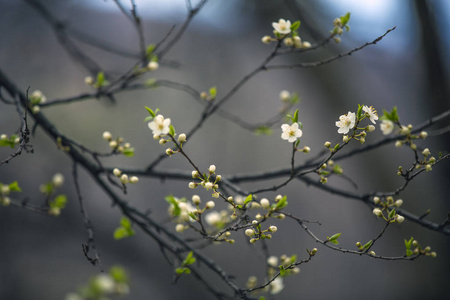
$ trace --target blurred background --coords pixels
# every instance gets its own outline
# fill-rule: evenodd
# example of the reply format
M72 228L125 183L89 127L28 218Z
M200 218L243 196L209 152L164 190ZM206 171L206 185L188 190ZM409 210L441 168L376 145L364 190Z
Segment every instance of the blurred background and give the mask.
M325 141L340 142L335 122L341 114L356 110L358 104L373 105L379 112L397 105L402 123L418 124L450 108L449 53L450 5L448 1L364 1L348 0L334 1L212 0L206 4L179 42L165 57L179 66L165 65L145 78L168 79L190 85L201 92L216 85L219 99L244 76L258 66L271 51L271 47L261 43L261 37L272 33L271 23L281 18L303 21L298 33L304 41L319 41L328 35L334 18L351 11L350 32L343 35L341 44L329 44L320 50L305 54L279 57L275 62L286 64L316 61L351 49L373 40L392 27L398 27L377 44L330 64L313 69L277 70L258 74L224 105L223 109L253 123L261 122L276 114L281 106L278 96L282 89L300 94L299 118L303 125L302 145L311 146L309 155L297 154L299 164L321 150ZM60 299L86 282L100 270L85 259L80 247L87 237L71 177L71 162L39 128L31 141L35 153L22 155L0 169L0 182L7 183L17 180L24 192L18 196L39 204L43 197L39 193L39 185L48 181L58 171L67 177L62 190L69 198L68 206L57 219L14 207L0 207L0 300ZM422 257L416 261L382 261L334 252L317 244L291 221L276 223L279 229L269 245L271 255L297 254L299 259L307 258L306 248L318 247L319 252L310 263L301 266L301 273L285 280L286 287L276 299L359 299L442 299L448 295L450 238L407 221L400 226L393 225L373 249L380 255L395 256L404 254L403 239L413 236L424 246L429 245L439 256L434 259ZM134 158L115 157L103 160L106 167L137 168L147 165L166 149L153 140L144 119L147 115L144 106L161 109L163 116L170 117L178 133L188 131L200 117L202 106L187 93L162 87L118 94L114 104L104 98L42 109L47 117L67 136L95 150L108 152L108 146L101 136L105 130L125 138L136 150ZM50 101L94 91L84 84L84 78L90 74L64 51L51 28L38 12L24 1L2 0L0 4L0 69L23 90L41 90ZM113 233L122 215L84 171L80 169L80 182L85 203L96 233L96 243L105 271L114 264L122 265L131 277L131 294L125 299L212 299L211 295L190 276L183 277L175 286L171 284L173 269L167 264L156 243L141 232L129 239L114 241ZM198 133L189 140L186 151L201 169L215 163L218 174L227 175L271 170L289 166L291 145L281 140L278 124L272 136L257 136L216 115L207 121ZM372 215L371 209L362 203L328 194L298 182L293 182L278 192L288 196L289 211L302 218L323 223L310 227L320 238L342 231L341 246L353 249L355 241L367 242L381 231L383 224ZM72 29L128 52L137 53L138 39L133 26L111 0L41 0L45 7ZM332 177L328 184L358 193L394 190L403 183L396 175L398 165L408 166L413 158L410 151L389 146L340 162L346 174L357 183L357 189L341 178ZM429 221L442 222L450 210L448 161L416 179L399 197L404 200L404 208L418 215L430 209ZM236 245L209 246L204 253L213 258L243 287L249 275L264 279L264 260L260 247L250 246L243 234L234 236ZM209 201L208 194L187 189L187 182L141 178L140 182L130 187L126 199L143 210L150 210L156 220L167 220L166 194L188 198L199 192L204 202ZM182 0L160 1L135 0L142 19L147 44L158 43L174 25L180 26L186 15L186 5ZM134 59L120 57L75 40L76 44L109 74L122 74L134 64ZM0 105L0 133L13 134L21 122L13 107ZM449 133L428 139L419 146L429 147L435 157L439 151L447 153L450 146ZM157 168L192 171L182 157L172 156ZM279 179L242 185L246 189L260 188L283 182ZM366 138L369 142L381 139L383 134L378 130ZM0 148L0 158L6 157L11 149ZM272 199L279 193L267 193L259 196Z

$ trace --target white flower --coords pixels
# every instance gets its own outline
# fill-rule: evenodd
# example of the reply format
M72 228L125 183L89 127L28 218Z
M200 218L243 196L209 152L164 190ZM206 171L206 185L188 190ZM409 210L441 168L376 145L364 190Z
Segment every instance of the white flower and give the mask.
M220 213L216 211L213 211L205 215L205 221L208 225L212 226L216 226L220 223L222 218L221 217Z
M64 182L64 176L62 174L58 173L54 175L52 179L52 182L55 187L61 187Z
M250 228L245 230L245 235L250 237L254 235L255 233L253 229Z
M371 106L369 107L365 105L364 107L363 105L363 110L369 117L371 122L374 124L377 123L374 121L378 120L378 116L375 109Z
M286 90L282 90L279 95L280 100L284 102L290 101L288 100L292 97L291 96L290 92Z
M284 288L283 278L281 277L277 277L276 279L271 282L269 286L270 286L270 294L272 294L272 295L280 293Z
M394 127L394 123L392 121L388 120L383 120L381 124L380 123L380 128L384 135L388 135L393 132Z
M268 256L267 262L269 266L273 267L277 267L278 265L278 257L274 256L270 256L269 258Z
M295 141L302 136L302 131L297 127L299 126L298 123L295 123L291 125L291 126L287 124L283 124L281 127L283 132L282 131L281 137L283 140L287 140L291 143Z
M158 135L165 134L169 133L170 128L169 127L171 122L170 118L164 119L165 118L161 115L157 115L154 119L153 121L148 124L149 127L152 131L153 135Z
M355 125L356 120L356 116L355 113L349 111L347 115L342 115L339 117L339 121L338 121L335 123L338 128L339 126L338 133L343 134L347 134L351 128L352 129Z
M280 33L281 34L287 34L291 32L291 23L289 20L279 19L278 23L274 22L273 21L272 25L276 32Z

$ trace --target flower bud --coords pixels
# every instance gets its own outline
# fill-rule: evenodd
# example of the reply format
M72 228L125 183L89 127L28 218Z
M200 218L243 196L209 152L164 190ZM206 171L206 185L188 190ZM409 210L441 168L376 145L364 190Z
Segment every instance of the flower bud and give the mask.
M64 182L64 176L62 174L58 173L54 175L52 179L52 182L55 187L61 187Z
M170 148L169 148L167 149L166 150L166 154L170 156L175 152Z
M188 185L189 188L191 189L195 189L197 186L198 185L194 182L190 182Z
M309 148L311 147L305 146L302 151L302 152L307 153L309 153L311 149Z
M130 176L129 182L132 184L134 184L138 182L139 180L140 179L136 176L132 176L131 178Z
M245 230L245 235L250 237L254 235L255 233L253 229L250 228Z
M116 148L118 145L117 141L111 141L110 140L109 145L111 148Z
M122 171L117 168L114 168L113 170L113 174L118 177L122 174Z
M207 202L205 207L207 208L205 209L211 209L215 207L215 203L213 201L209 201Z
M201 200L199 196L197 195L193 195L192 197L192 201L195 205L199 205L201 202Z
M182 143L186 142L186 134L183 133L179 135L178 140L181 144Z
M369 253L371 256L375 256L376 254L374 251L370 251Z
M330 148L331 144L329 141L328 141L324 143L324 145L326 148Z
M209 190L213 188L213 183L209 182L206 182L204 187L205 187L206 190Z
M273 233L277 231L277 227L272 225L272 227L271 225L268 229L268 231Z
M343 136L343 141L344 143L348 143L349 139L350 138L346 135Z
M111 141L112 137L112 134L108 131L104 131L102 136L104 137L102 138L108 141Z
M284 102L288 102L290 99L291 98L291 94L286 90L282 90L279 95L280 100Z
M373 199L374 203L378 205L380 202L381 201L379 197L375 196Z
M150 71L153 71L158 69L159 67L159 66L158 62L154 61L150 61L152 62L149 62L148 66L147 66Z
M396 222L399 223L400 223L404 222L405 218L402 216L397 214L396 218Z
M394 202L396 203L394 203L396 207L400 207L403 203L403 200L401 199L399 199Z
M267 36L262 37L261 41L266 44L269 44L270 43L272 39L271 37L266 35Z
M395 147L399 148L402 147L403 143L402 142L397 140L395 143Z
M427 132L423 131L421 133L420 131L419 137L423 139L427 138L428 134Z
M222 177L221 175L217 175L216 178L216 182L217 182L221 181Z
M281 213L277 215L277 218L281 220L284 220L285 218L285 214Z
M210 165L208 169L208 170L210 173L214 173L216 169L215 165Z
M375 130L375 126L374 125L370 125L366 127L366 131L369 132L373 132Z
M88 76L84 78L84 81L86 85L93 85L94 83L94 79L90 76Z
M280 201L283 197L281 196L283 195L277 195L275 199L276 202Z
M375 208L374 210L373 208L373 214L377 216L377 217L381 217L382 216L382 212L379 208Z
M128 176L126 174L122 174L124 175L121 175L120 180L123 184L127 184L129 181Z
M185 226L182 224L177 224L175 228L176 231L180 233L181 233L185 230Z
M427 156L431 154L430 150L427 148L423 150L422 153L424 156Z
M270 207L270 203L268 199L264 198L262 199L261 199L260 203L263 208L266 209Z

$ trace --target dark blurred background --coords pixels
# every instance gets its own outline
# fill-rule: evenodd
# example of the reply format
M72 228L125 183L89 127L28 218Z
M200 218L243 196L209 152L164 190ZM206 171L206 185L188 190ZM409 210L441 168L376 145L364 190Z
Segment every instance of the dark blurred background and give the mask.
M212 0L205 6L176 46L165 57L182 65L176 68L165 65L149 76L186 83L201 91L217 85L219 99L241 78L260 64L272 48L261 43L261 37L272 32L271 22L282 18L302 21L299 33L303 40L315 42L327 36L334 18L351 11L350 32L343 35L341 44L331 44L314 53L280 57L276 61L284 64L313 61L344 52L374 39L393 26L398 27L378 44L321 68L274 71L259 74L239 91L223 108L251 122L259 122L273 116L280 107L279 92L284 89L300 94L299 117L304 126L302 144L310 146L313 153L298 156L298 163L321 151L324 141L339 142L334 123L340 115L357 109L357 104L373 105L379 112L397 105L402 123L418 124L450 108L449 86L450 6L449 1L334 1ZM0 300L62 299L99 271L86 260L80 249L87 237L70 173L71 162L38 128L32 139L34 154L25 154L0 168L0 182L7 183L17 180L25 193L17 197L28 197L35 203L40 203L39 186L59 171L67 177L63 190L69 197L68 206L59 218L41 215L13 207L0 207ZM277 299L360 299L443 299L448 294L450 238L405 221L401 226L392 226L374 248L378 254L395 256L404 254L403 239L412 236L438 253L437 259L423 258L416 261L382 261L338 253L319 246L293 222L277 223L279 230L268 247L273 255L297 254L300 259L307 257L305 248L319 247L319 253L310 263L301 266L301 274L285 279L286 286ZM107 145L101 137L105 129L123 137L137 149L134 158L113 157L103 162L109 167L138 168L149 163L166 149L151 139L151 134L143 120L147 116L143 106L159 107L165 117L170 117L178 133L186 131L198 120L202 106L186 93L164 88L118 94L116 103L101 99L48 108L43 111L66 135L98 151L108 151ZM71 58L58 43L55 34L43 18L24 1L2 0L0 4L0 68L22 89L41 90L49 100L64 98L93 90L83 83L89 73ZM119 223L120 213L86 173L80 169L82 193L96 233L96 242L105 270L116 263L125 267L131 277L131 293L127 299L209 299L213 298L191 277L182 278L175 287L171 283L173 271L163 258L156 243L142 233L123 241L114 241L112 233ZM223 118L217 116L208 120L198 133L190 139L186 150L201 169L215 163L218 174L250 173L290 166L290 145L280 139L281 131L277 125L272 136L256 136ZM299 217L322 222L311 228L321 237L342 231L341 245L352 249L356 241L368 241L379 233L383 225L364 204L328 194L298 182L293 182L279 192L288 195L290 211ZM120 12L112 1L90 0L40 1L56 16L72 29L94 36L123 50L137 52L137 36L132 25ZM413 158L409 152L391 145L342 162L345 174L354 178L358 186L357 191L347 180L332 177L328 184L360 193L372 191L391 191L403 183L395 174L398 165L408 166ZM404 208L419 215L431 208L430 220L441 222L450 210L448 161L416 179L400 196L404 201ZM223 266L243 286L250 274L264 278L263 256L259 247L249 246L244 237L235 235L236 245L211 246L204 252ZM194 191L187 189L187 182L141 178L139 183L130 187L127 199L144 210L150 209L155 220L165 220L167 216L166 194L190 197ZM184 1L136 1L143 23L147 44L159 42L173 25L181 23L187 13ZM78 41L77 45L89 55L109 74L119 74L130 68L135 61L108 53ZM2 105L0 109L0 133L12 134L21 122L13 108ZM419 145L431 148L433 154L450 149L449 134L431 138ZM159 168L192 170L182 157L173 156L162 163ZM244 188L265 187L282 180L244 184ZM378 129L366 139L373 142L383 137ZM10 150L1 148L0 157L8 156ZM260 196L273 199L277 193L268 193ZM201 194L203 201L208 201L207 194Z

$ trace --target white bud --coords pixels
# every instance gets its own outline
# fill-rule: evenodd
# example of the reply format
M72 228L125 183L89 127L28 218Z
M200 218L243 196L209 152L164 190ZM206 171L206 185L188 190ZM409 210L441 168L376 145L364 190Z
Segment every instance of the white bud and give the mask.
M312 46L310 42L306 41L302 43L302 48L306 48L306 49L311 47Z
M346 135L343 136L343 141L344 143L348 143L349 139L350 138Z
M329 141L328 141L324 143L324 145L326 148L330 148L331 144Z
M375 130L375 126L374 125L370 125L367 127L367 131L369 132L373 132Z
M192 198L192 202L196 205L200 204L201 200L199 196L197 195L193 195Z
M112 139L112 135L109 131L105 131L104 133L103 131L103 139L108 140L106 141L110 141Z
M420 132L420 136L419 134L420 138L425 139L428 135L428 133L424 131Z
M402 216L401 215L397 215L396 218L396 222L401 223L406 219Z
M208 170L210 173L214 173L216 169L215 165L210 165L208 169Z
M64 176L62 174L58 173L54 175L52 179L52 182L55 187L61 187L64 182Z
M270 36L264 36L261 40L263 43L268 44L270 43L272 39L271 38Z
M178 140L181 144L182 143L186 142L186 134L183 133L179 135Z
M273 267L277 267L278 265L278 257L274 256L270 256L269 258L268 256L267 262L269 266Z
M123 184L127 184L129 181L128 176L126 174L122 174L124 175L121 175L120 180Z
M395 147L399 148L402 147L403 143L400 141L396 141L395 143Z
M377 217L381 217L382 216L382 212L379 208L375 208L374 210L373 208L373 214L377 216Z
M88 77L85 77L84 81L86 85L93 85L94 83L94 79L90 76L86 76Z
M111 148L116 148L118 145L117 141L111 141L110 140L109 145Z
M180 233L181 233L185 230L185 226L182 224L177 224L175 228L176 231Z
M373 200L375 204L379 204L381 200L380 199L380 198L376 196L376 197L373 198Z
M122 174L122 171L117 168L116 168L114 169L113 170L113 174L118 177Z
M260 203L262 207L266 209L270 207L270 201L268 199L264 198L262 199L261 199Z
M290 100L291 96L290 92L286 90L282 90L279 95L280 100L284 102L288 102Z
M7 140L8 138L9 137L5 134L1 134L0 136L0 140Z
M431 154L430 150L427 148L423 150L422 153L424 156L427 156Z
M139 180L140 179L136 176L132 176L131 178L130 176L129 182L132 184L137 183Z
M190 182L188 186L190 189L195 189L197 186L198 185L194 182Z
M150 71L153 71L158 69L159 67L159 66L158 62L154 61L150 61L152 62L149 62L148 66L147 66Z
M218 192L214 192L212 195L213 198L219 198L220 194Z
M250 228L245 230L245 235L250 237L254 235L255 233L253 229Z
M277 231L277 227L272 225L272 227L271 225L268 229L270 233L271 231L273 233Z
M395 205L396 207L400 207L403 203L403 200L399 199L395 201Z
M305 146L302 151L305 153L309 153L311 149L310 147L306 146Z
M215 207L215 203L212 201L208 201L206 204L206 208L209 209L211 209Z
M206 190L209 190L213 188L213 183L209 182L206 182L204 186Z

